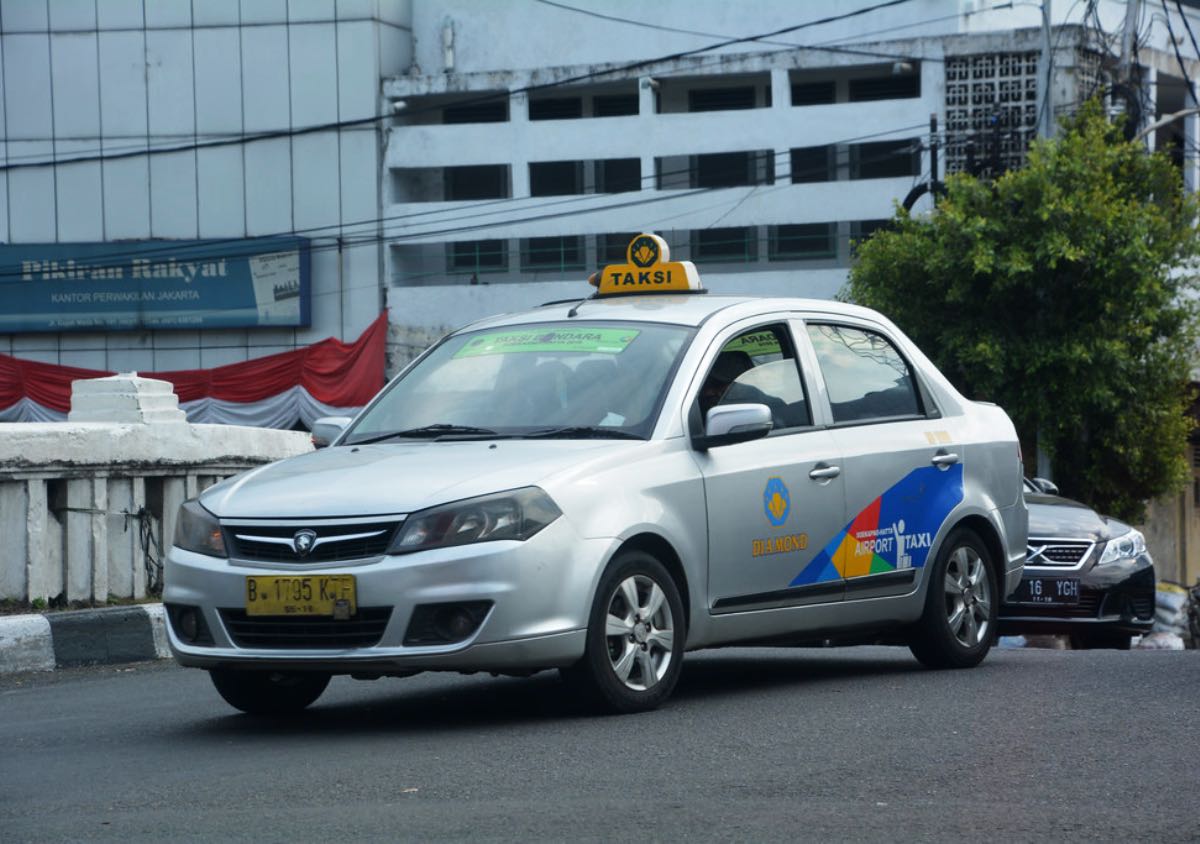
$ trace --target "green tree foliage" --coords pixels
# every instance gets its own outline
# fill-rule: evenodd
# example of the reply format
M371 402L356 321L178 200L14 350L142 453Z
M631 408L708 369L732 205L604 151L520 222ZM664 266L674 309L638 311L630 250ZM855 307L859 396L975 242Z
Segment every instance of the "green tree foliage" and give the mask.
M1196 199L1183 193L1180 173L1164 154L1149 154L1110 123L1094 101L1063 124L1059 138L1034 144L1025 167L988 182L963 175L951 177L934 214L912 217L899 208L894 225L860 245L845 296L889 315L968 397L1000 403L1015 421L1029 467L1039 443L1051 458L1055 478L1064 493L1126 520L1141 521L1145 500L1179 489L1189 475L1185 454L1191 419L1187 414L1196 335L1193 263L1198 251Z

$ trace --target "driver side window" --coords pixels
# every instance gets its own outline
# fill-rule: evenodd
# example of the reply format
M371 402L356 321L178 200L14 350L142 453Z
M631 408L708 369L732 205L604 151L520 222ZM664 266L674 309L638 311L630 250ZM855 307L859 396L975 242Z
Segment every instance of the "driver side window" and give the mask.
M771 410L775 431L811 426L811 417L788 328L781 322L745 331L725 343L713 364L702 386L698 399L702 418L707 418L708 409L719 405L757 403L765 405Z

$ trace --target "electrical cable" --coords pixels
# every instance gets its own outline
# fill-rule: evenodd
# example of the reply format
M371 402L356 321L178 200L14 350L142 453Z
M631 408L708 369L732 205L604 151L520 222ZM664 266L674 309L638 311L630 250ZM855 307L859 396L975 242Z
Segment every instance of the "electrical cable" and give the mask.
M773 37L859 16L882 9L900 5L913 0L885 0L879 3L850 11L754 35L730 38L701 47L587 72L546 83L539 83L459 101L456 106L474 105L508 98L516 94L527 94L567 86L605 76L642 69L735 45L762 41ZM377 115L369 117L261 132L202 144L192 143L135 152L131 151L107 155L87 155L41 162L23 162L0 166L0 172L43 167L56 167L70 164L120 160L152 155L159 155L230 146L266 140L296 137L374 124L390 119L392 115ZM430 108L444 108L445 104Z
M1195 87L1189 75L1177 42L1170 19L1170 11L1165 0L1161 0L1163 10L1166 17L1165 21L1172 46L1175 55L1181 72L1187 85L1187 89L1195 105L1200 106L1200 99L1197 98Z
M476 213L463 213L474 208L458 208L389 216L332 225L282 231L257 236L210 239L188 244L166 241L153 248L105 254L100 260L108 263L87 265L97 269L126 262L133 258L152 258L157 255L174 257L193 256L198 260L236 259L263 253L263 243L272 239L302 236L315 237L317 233L337 229L342 231L331 244L310 244L310 251L335 250L342 247L423 238L434 235L448 235L533 221L573 216L606 210L611 207L631 207L641 204L652 204L688 195L727 189L704 187L672 192L615 206L589 207L532 217L502 219L482 224L411 232L407 234L365 231L360 235L344 233L348 229L377 227L418 217L444 214L456 221L492 216L507 210L489 210ZM558 199L551 199L521 210L521 214L620 194L579 194ZM921 128L926 124L920 123L831 141L825 146L838 146ZM647 174L641 177L642 183L666 177L697 174L699 167L689 166L681 169ZM484 205L520 203L545 197L512 197L480 203ZM877 163L909 151L901 150L864 158L861 163ZM797 171L801 175L819 175L825 169L815 167ZM790 155L791 149L772 152L772 159ZM18 272L0 272L0 279L16 277ZM912 144L914 137L898 139ZM442 220L432 220L428 225L439 225ZM220 251L225 244L233 248L227 251Z

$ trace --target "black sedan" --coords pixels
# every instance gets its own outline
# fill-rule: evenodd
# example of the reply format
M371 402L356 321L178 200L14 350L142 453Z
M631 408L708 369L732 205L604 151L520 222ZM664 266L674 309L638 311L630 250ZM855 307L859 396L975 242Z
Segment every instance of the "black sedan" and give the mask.
M1058 496L1056 487L1046 480L1025 481L1025 497L1029 510L1029 547L1023 578L1019 588L1002 603L999 614L1000 634L1069 634L1073 648L1129 648L1132 636L1149 632L1154 620L1156 575L1142 534L1128 525L1100 515L1086 505Z

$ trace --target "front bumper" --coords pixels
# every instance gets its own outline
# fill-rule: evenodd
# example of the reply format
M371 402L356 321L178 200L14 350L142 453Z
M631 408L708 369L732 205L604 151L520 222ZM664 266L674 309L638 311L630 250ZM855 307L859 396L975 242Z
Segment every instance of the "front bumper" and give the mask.
M1004 635L1073 633L1085 630L1105 630L1136 635L1148 632L1154 623L1156 577L1152 560L1147 553L1134 558L1126 558L1103 566L1088 564L1080 571L1058 571L1042 568L1027 568L1024 575L1028 578L1038 577L1047 580L1072 578L1080 581L1081 594L1079 604L1058 606L1002 603L999 613L999 632Z
M381 558L358 564L333 564L316 571L219 559L171 548L165 566L163 604L198 608L212 643L188 643L169 614L168 641L178 663L189 667L317 670L335 673L400 673L424 670L524 671L570 665L582 656L591 598L603 567L616 543L611 539L582 539L562 517L525 542L500 541ZM317 646L301 638L284 645L248 646L235 618L245 608L247 575L293 574L353 574L360 619L369 608L380 619L381 633L370 646ZM490 605L480 625L463 640L442 644L404 644L417 606L487 601ZM323 633L337 629L338 622L322 618Z

